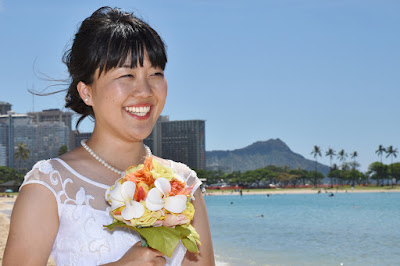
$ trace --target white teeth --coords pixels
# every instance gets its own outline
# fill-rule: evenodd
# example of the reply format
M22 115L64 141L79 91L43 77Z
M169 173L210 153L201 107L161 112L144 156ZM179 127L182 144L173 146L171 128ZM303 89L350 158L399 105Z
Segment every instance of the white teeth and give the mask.
M145 106L147 107L125 107L125 110L135 115L140 116L145 116L150 110L150 106Z

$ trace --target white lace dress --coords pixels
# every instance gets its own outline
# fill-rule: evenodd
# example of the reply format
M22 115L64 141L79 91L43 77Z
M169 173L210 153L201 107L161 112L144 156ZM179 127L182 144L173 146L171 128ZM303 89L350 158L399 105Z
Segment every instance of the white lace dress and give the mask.
M38 162L26 176L21 188L26 185L34 183L43 185L53 193L58 205L59 227L57 236L52 249L51 256L58 265L83 265L87 266L103 264L113 262L121 258L130 247L141 239L135 231L123 228L116 228L112 232L102 226L113 222L108 210L109 206L105 199L105 193L108 186L94 181L79 174L61 159L57 158ZM202 183L197 177L196 173L183 164L168 161L170 167L175 169L186 181L189 186L195 183L192 194ZM166 257L168 265L180 265L187 249L180 243L170 258Z

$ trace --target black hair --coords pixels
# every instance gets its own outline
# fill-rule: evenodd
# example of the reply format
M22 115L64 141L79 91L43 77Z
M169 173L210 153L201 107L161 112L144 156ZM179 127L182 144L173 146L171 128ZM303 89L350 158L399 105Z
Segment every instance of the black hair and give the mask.
M77 88L77 84L81 81L87 85L91 85L94 80L94 75L97 69L99 69L99 76L113 68L123 66L128 60L133 68L137 67L138 62L142 67L145 55L147 54L152 66L160 68L164 70L167 60L166 49L163 41L156 31L143 21L139 19L132 13L125 12L118 8L105 7L101 7L90 16L83 21L76 34L71 48L63 55L63 62L67 65L71 80L66 97L66 103L65 107L70 108L81 115L76 124L76 128L82 120L88 116L95 117L91 106L86 105L80 97Z

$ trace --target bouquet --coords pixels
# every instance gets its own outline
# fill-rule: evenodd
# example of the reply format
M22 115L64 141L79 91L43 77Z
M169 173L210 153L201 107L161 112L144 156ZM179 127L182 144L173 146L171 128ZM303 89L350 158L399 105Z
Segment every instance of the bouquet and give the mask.
M116 181L114 185L109 188L106 193L106 199L111 206L110 214L115 220L109 225L105 225L108 229L112 230L116 227L120 226L132 229L139 233L142 238L142 246L149 246L157 250L170 257L181 240L189 252L198 253L198 249L197 244L201 245L199 235L190 223L194 215L194 207L190 201L193 186L189 187L182 178L172 169L164 166L152 157L148 157L143 164L134 167L130 167L125 171L125 175Z

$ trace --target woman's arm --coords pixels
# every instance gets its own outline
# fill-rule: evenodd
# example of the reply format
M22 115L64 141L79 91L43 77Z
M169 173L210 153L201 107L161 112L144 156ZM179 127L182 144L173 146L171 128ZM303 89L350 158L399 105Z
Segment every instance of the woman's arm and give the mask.
M208 218L207 211L204 199L200 189L198 189L194 194L195 199L193 203L195 210L195 214L192 223L196 230L200 235L200 240L202 244L199 248L199 254L194 254L190 252L186 252L186 254L182 263L183 266L188 265L202 265L211 266L215 264L213 249L210 228Z
M22 265L46 265L59 227L57 204L53 194L46 188L39 184L28 184L21 189L14 206L11 218L9 234L4 254L3 261L3 266Z

